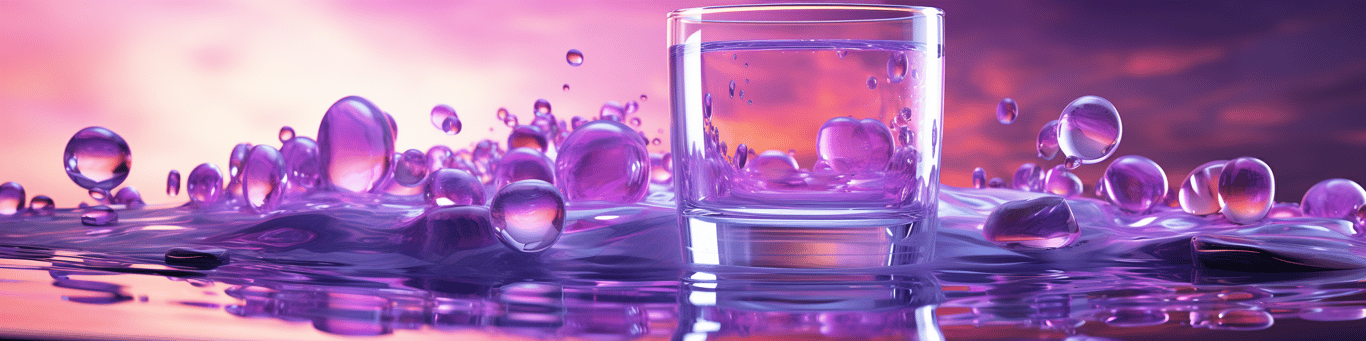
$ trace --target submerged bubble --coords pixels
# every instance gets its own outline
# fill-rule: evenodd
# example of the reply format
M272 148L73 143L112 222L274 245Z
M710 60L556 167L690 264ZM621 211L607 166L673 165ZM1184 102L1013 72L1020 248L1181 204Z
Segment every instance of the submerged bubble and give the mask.
M818 132L817 141L817 152L819 160L825 161L836 171L842 173L850 173L882 171L886 169L892 153L892 140L890 130L880 121L869 119L858 121L848 117L836 117L825 122Z
M111 195L110 191L102 188L95 188L88 191L88 195L93 199L98 202L103 203L107 203Z
M252 149L243 165L242 174L242 186L243 196L251 209L259 213L271 211L279 204L283 196L288 171L283 157L280 152L273 147L266 145L258 145Z
M1079 167L1084 162L1080 158L1073 156L1067 156L1064 160L1062 165L1067 169L1075 169Z
M893 52L888 61L887 69L889 82L893 84L899 83L903 81L908 71L909 67L908 59L904 52Z
M972 182L973 188L980 189L986 188L986 181L987 181L984 169L980 167L976 167L972 173Z
M562 85L562 91L570 91L571 88L569 84L566 83Z
M549 143L544 131L540 127L523 125L515 127L509 135L507 143L508 147L513 149L518 148L531 148L543 152L547 150Z
M642 122L642 120L638 117L632 117L629 121L630 125L637 128L641 126Z
M1049 170L1046 174L1044 184L1044 192L1050 193L1069 198L1074 198L1080 196L1083 189L1083 185L1080 179L1076 175L1069 171L1064 166L1060 165Z
M1305 194L1300 203L1301 208L1306 215L1310 216L1332 218L1351 220L1357 208L1366 203L1366 192L1359 183L1346 179L1336 178L1321 181L1310 188Z
M435 171L430 176L427 187L426 198L430 204L440 206L463 205L482 205L486 202L484 185L472 174L464 170L446 168Z
M1039 157L1048 160L1052 160L1059 153L1058 130L1059 120L1053 120L1048 122L1041 128L1037 139L1036 146Z
M1067 202L1062 197L1047 196L1035 199L1013 201L1002 204L990 213L983 226L983 234L987 240L1007 249L1050 249L1064 247L1074 242L1080 235L1079 227Z
M1043 179L1043 169L1032 163L1024 163L1016 171L1012 179L1012 186L1014 189L1024 191L1039 192L1043 190L1043 184L1041 180Z
M737 146L735 153L733 157L733 162L736 168L741 169L745 167L746 162L750 155L751 151L746 144L742 143Z
M104 226L116 223L118 219L117 213L112 209L106 206L97 206L88 208L82 213L81 220L82 224L90 226Z
M129 208L139 208L146 205L139 192L136 188L129 186L125 186L116 192L111 199L111 203L116 204L124 205Z
M290 187L306 190L310 190L317 187L321 184L321 168L319 158L319 146L313 139L305 137L298 137L285 143L280 152L284 160Z
M537 99L533 104L533 114L537 116L548 114L552 114L552 108L551 104L548 100L544 99ZM500 119L507 115L506 109L500 109Z
M448 105L442 104L434 107L430 113L430 120L435 127L449 135L457 135L462 129L462 124L455 110Z
M1227 162L1219 177L1219 191L1221 207L1221 211L1226 218L1233 222L1241 224L1247 224L1259 221L1267 215L1274 201L1275 184L1273 174L1269 166L1260 160L1252 157L1240 157Z
M728 89L728 93L731 98L735 97L736 87L736 82L732 79L729 83Z
M280 130L278 134L278 138L281 142L285 142L295 137L295 132L293 128L289 126L283 126Z
M498 233L498 237L505 245L514 250L524 252L537 252L549 249L559 238L563 230L565 215L565 200L553 185L539 180L523 180L505 186L495 195L490 204L490 212L493 226Z
M878 85L878 82L876 77L874 76L870 76L867 80L867 85L868 89L876 89Z
M25 203L27 199L24 188L18 182L7 182L0 185L0 215L14 215L22 213L26 207Z
M648 96L644 94L643 94L639 96L639 100L643 102L648 100Z
M43 195L34 196L30 201L29 206L30 211L36 215L45 216L52 215L55 210L55 203L50 197Z
M318 135L319 159L322 183L330 187L355 193L369 192L379 187L389 171L395 137L386 114L366 99L354 95L337 101L328 109L321 122Z
M514 148L501 158L494 177L494 187L498 188L522 180L535 179L555 184L553 161L537 149L524 147Z
M650 154L651 166L650 181L657 184L669 184L672 179L672 175L671 154L667 153L662 155L658 154Z
M1101 162L1113 154L1122 137L1122 126L1119 114L1113 105L1106 99L1096 96L1083 96L1070 103L1063 111L1059 119L1057 140L1059 148L1064 155L1079 158L1082 163L1091 164Z
M1198 166L1189 174L1178 191L1178 200L1183 211L1197 215L1206 215L1216 213L1220 210L1218 187L1218 180L1224 166L1229 160L1216 160Z
M191 204L198 207L203 207L217 202L221 196L223 189L223 179L222 174L218 167L210 163L204 163L193 169L186 179L186 187L187 193L191 200Z
M79 186L86 189L101 188L108 190L118 186L127 178L131 165L131 154L128 144L117 134L103 127L87 127L74 134L65 147L63 158L64 168L68 176Z
M519 125L519 119L516 115L512 114L508 114L503 121L504 125L508 127L515 127Z
M747 163L745 170L750 176L770 182L785 182L793 178L798 170L798 163L792 156L784 152L775 150L768 150L759 154Z
M710 93L706 93L703 98L703 112L704 120L710 120L712 113L712 97Z
M1014 99L1006 98L1000 101L996 109L996 116L999 123L1009 125L1018 117L1018 106Z
M496 117L498 121L502 121L506 120L507 116L511 113L505 108L500 107L496 112ZM547 104L548 106L548 101Z
M570 49L566 54L566 59L570 66L577 66L581 65L584 61L584 56L579 50L575 49Z
M401 186L410 187L416 186L425 179L430 169L426 157L426 153L416 149L409 149L399 155L394 166L393 177L394 181Z
M1168 188L1168 181L1164 172L1160 166L1150 159L1136 155L1126 155L1111 162L1101 177L1104 183L1106 199L1122 210L1132 213L1143 213L1154 207L1162 204Z
M600 110L599 120L610 120L619 122L623 121L625 114L625 109L622 104L614 101L609 101L604 103Z
M555 161L558 184L569 201L594 200L624 203L633 203L641 200L648 190L649 166L649 157L642 140L630 127L615 121L601 120L585 124L577 129L566 138Z
M181 174L176 170L170 170L167 177L166 184L166 192L168 196L176 196L180 193L181 179Z

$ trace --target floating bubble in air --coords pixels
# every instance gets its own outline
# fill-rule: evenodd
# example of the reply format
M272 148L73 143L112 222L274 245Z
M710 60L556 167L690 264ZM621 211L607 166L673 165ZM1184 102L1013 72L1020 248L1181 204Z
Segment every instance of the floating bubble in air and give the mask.
M1007 249L1050 249L1068 246L1080 236L1080 229L1067 202L1062 197L1048 196L1034 199L1013 201L1002 204L990 213L983 226L983 234L987 240Z
M446 168L435 171L431 174L427 186L426 198L430 204L438 206L465 205L482 205L486 202L484 185L472 174L464 170Z
M106 206L96 206L88 208L82 213L81 220L82 224L90 226L102 226L111 225L117 222L118 216L114 210Z
M1300 206L1304 213L1309 216L1332 218L1351 220L1357 208L1366 203L1366 191L1357 183L1351 180L1339 178L1322 180L1310 188L1303 197Z
M1058 126L1060 121L1053 120L1048 122L1041 128L1037 139L1036 146L1038 157L1048 160L1052 160L1059 153Z
M549 144L546 134L541 128L533 125L522 125L514 128L508 136L507 145L509 149L522 148L531 148L541 152L545 152Z
M461 132L462 128L462 124L455 110L448 105L442 104L434 107L430 113L430 119L433 125L438 129L444 132L448 135L455 135Z
M1258 159L1250 157L1240 157L1226 163L1219 177L1219 193L1221 200L1221 213L1230 221L1241 224L1247 224L1259 221L1267 215L1274 201L1275 183L1272 171L1268 165Z
M495 189L517 181L533 179L539 180L554 184L554 170L553 161L538 150L534 148L521 147L512 149L501 158L494 174Z
M1043 169L1033 163L1024 163L1017 169L1012 178L1012 186L1014 189L1024 191L1039 192L1043 191Z
M563 230L565 215L565 200L552 184L539 180L522 180L503 187L494 197L489 206L493 226L500 240L511 249L523 252L539 252L549 249L559 238Z
M181 186L181 174L176 170L170 170L167 176L166 185L166 194L169 196L176 196L179 194Z
M86 189L99 188L107 190L115 188L125 180L128 175L131 165L131 154L128 144L117 134L103 127L87 127L74 134L65 147L63 158L64 168L68 176L79 186Z
M397 184L407 187L412 187L417 185L425 179L430 169L426 157L426 153L416 149L410 149L398 155L399 156L394 164L393 179Z
M577 66L581 65L584 61L584 56L579 50L575 49L570 49L566 54L566 59L570 66Z
M647 193L650 169L649 157L642 140L630 127L616 121L600 120L582 125L566 138L555 161L558 184L569 201L585 200L630 203L640 201Z
M886 169L891 156L893 143L890 130L882 122L872 119L866 119L859 121L849 117L836 117L825 122L818 132L817 141L817 157L829 164L834 170L841 173L851 173L881 171Z
M300 136L286 142L280 150L280 153L284 159L288 182L290 187L306 191L319 187L321 183L321 167L319 157L319 147L316 141L310 138Z
M999 123L1009 125L1018 117L1018 106L1016 101L1010 98L1004 98L998 104L996 110L996 117Z
M355 193L369 192L379 187L389 171L395 137L386 114L366 99L354 95L337 101L327 111L320 124L317 143L319 147L319 161L322 183L329 187Z
M1046 172L1044 183L1044 192L1050 193L1069 198L1074 198L1081 195L1083 188L1082 181L1076 175L1069 171L1064 166L1058 165Z
M868 89L876 89L878 85L878 82L876 77L874 76L870 76L867 80L866 82Z
M1218 185L1218 180L1224 166L1229 160L1216 160L1198 166L1186 178L1178 192L1178 200L1183 211L1197 215L1206 215L1219 212L1220 208Z
M186 191L191 200L191 204L197 207L203 207L214 203L218 201L222 194L224 184L222 174L218 167L210 163L205 163L198 166L192 170L186 179Z
M1134 155L1127 155L1113 160L1102 175L1105 198L1118 208L1131 213L1143 213L1156 206L1161 205L1164 201L1168 186L1168 181L1164 172L1160 166L1152 160L1145 157Z
M637 112L639 109L639 103L635 101L627 101L624 105L625 113L629 115L629 114L633 114Z
M30 211L39 216L49 216L55 213L55 203L50 197L43 195L34 196L30 201L29 206Z
M986 188L986 183L987 181L984 169L980 167L976 167L972 173L972 182L973 188L980 189Z
M140 208L146 205L140 193L136 188L130 186L126 186L121 188L112 196L111 203L116 204L124 205L129 208Z
M895 84L902 82L907 74L909 67L908 59L904 52L893 52L888 61L887 69L889 82Z
M272 211L280 202L283 196L286 184L288 171L283 157L280 152L273 147L266 145L259 145L253 147L243 164L242 183L243 196L251 209L259 213Z
M23 186L16 182L7 182L0 185L0 215L14 215L23 213L26 207L27 197Z
M1091 164L1103 161L1113 153L1120 142L1122 134L1122 127L1120 117L1114 106L1106 99L1096 96L1083 96L1070 103L1063 111L1059 119L1057 139L1060 151L1065 155L1079 158L1082 163Z

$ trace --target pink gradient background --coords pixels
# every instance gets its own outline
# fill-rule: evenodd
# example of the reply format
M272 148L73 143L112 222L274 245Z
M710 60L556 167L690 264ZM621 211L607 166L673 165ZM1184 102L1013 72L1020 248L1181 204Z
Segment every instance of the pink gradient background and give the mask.
M508 130L492 118L500 106L526 119L536 98L550 99L559 118L594 115L604 101L627 101L648 94L641 106L647 135L667 139L668 85L664 14L673 9L733 2L523 1L489 2L408 1L0 1L0 149L0 181L19 181L32 195L49 194L64 208L89 198L63 174L59 158L70 134L94 124L115 130L131 144L135 163L126 184L139 188L149 203L184 202L164 195L165 172L173 168L185 173L203 161L225 166L234 143L276 144L279 126L290 125L303 135L315 137L320 117L332 102L347 95L365 96L396 117L399 127L398 150L444 144L461 149L484 137L505 136ZM1116 155L1142 154L1162 164L1175 188L1192 168L1208 160L1256 155L1270 164L1278 177L1278 200L1297 202L1304 190L1319 180L1339 176L1365 182L1366 122L1366 41L1363 4L1351 2L1168 4L1062 1L962 2L930 1L914 3L946 9L947 102L942 180L947 184L966 187L972 167L985 167L989 175L1007 178L1020 163L1058 164L1033 157L1033 140L1040 126L1076 97L1093 94L1111 99L1124 117L1125 135ZM459 111L466 131L456 136L444 136L428 121L429 108L444 102ZM995 123L994 106L1004 96L1020 102L1021 118L1011 125ZM566 65L563 54L571 48L583 51L587 61L577 68ZM1089 190L1106 163L1078 169Z

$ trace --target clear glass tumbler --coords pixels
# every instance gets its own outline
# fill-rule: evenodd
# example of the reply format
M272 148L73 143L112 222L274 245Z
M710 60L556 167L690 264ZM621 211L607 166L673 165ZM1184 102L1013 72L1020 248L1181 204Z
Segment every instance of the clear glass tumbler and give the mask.
M832 4L784 4L710 7L679 10L669 14L673 154L678 207L687 258L692 264L772 268L867 268L919 263L931 258L936 220L940 130L943 104L943 53L942 10L926 7Z

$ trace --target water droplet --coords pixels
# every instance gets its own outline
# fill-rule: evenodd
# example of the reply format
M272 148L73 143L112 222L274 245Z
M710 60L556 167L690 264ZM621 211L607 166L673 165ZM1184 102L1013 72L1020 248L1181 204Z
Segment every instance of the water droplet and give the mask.
M749 100L748 99L747 104L751 105L753 104L753 100Z
M1301 201L1300 206L1306 215L1310 216L1332 218L1351 220L1356 208L1366 203L1366 191L1356 182L1347 179L1336 178L1321 181L1310 188L1305 194Z
M1304 215L1298 204L1290 203L1280 203L1275 205L1269 210L1268 217L1275 218L1286 218L1303 217ZM1215 213L1219 210L1216 202ZM1358 222L1357 226L1366 226ZM1217 181L1217 173L1214 179ZM1217 189L1217 183L1216 185L1216 191Z
M625 104L625 113L629 115L629 114L633 114L637 112L639 109L639 103L635 101L627 101Z
M18 182L7 182L0 185L0 215L14 215L22 213L26 207L25 203L27 199L24 188Z
M1006 187L1004 180L998 177L993 177L991 180L987 181L986 187L991 188L997 188L997 189Z
M1060 121L1053 120L1046 123L1041 129L1039 133L1036 145L1039 157L1046 160L1051 160L1058 154L1060 149L1058 142L1057 129Z
M704 120L710 120L712 113L712 98L709 92L703 96L703 110Z
M610 120L620 122L623 120L625 109L623 105L614 101L609 101L604 103L600 110L599 119L606 120Z
M193 205L197 207L204 207L217 202L220 198L223 190L223 179L222 174L218 167L210 163L204 163L193 169L186 180L186 191L190 198Z
M255 212L262 213L272 211L280 202L284 193L287 171L283 155L273 147L266 145L258 145L252 149L243 164L242 175L242 187L243 195L249 207Z
M1274 200L1275 183L1273 174L1269 166L1260 160L1252 157L1240 157L1226 163L1220 175L1218 188L1221 201L1221 211L1226 218L1235 223L1242 224L1247 224L1259 221L1267 215Z
M1068 204L1062 197L1047 196L1029 200L1021 200L1004 203L991 212L983 226L983 233L987 240L1007 249L1050 249L1064 247L1074 242L1080 235L1079 227Z
M1017 169L1012 178L1012 187L1017 190L1035 192L1039 192L1043 191L1043 183L1039 180L1044 178L1042 168L1032 163L1024 163Z
M838 58L842 59L847 55L847 51L844 50L840 50L835 52Z
M575 116L571 118L571 127L576 130L584 124L590 121L587 120L587 119L580 116Z
M328 109L321 122L318 135L320 175L323 184L333 188L356 193L369 192L379 187L388 173L392 156L394 152L394 131L385 128L390 124L386 114L366 99L354 96L341 99Z
M1216 213L1220 210L1218 187L1218 179L1224 167L1228 160L1216 160L1198 166L1189 174L1178 191L1178 200L1182 209L1188 213L1196 215L1206 215Z
M630 127L615 121L599 120L582 125L566 138L555 161L558 184L570 201L597 200L624 203L633 203L641 200L648 190L649 158L642 140Z
M115 193L111 200L112 204L119 204L124 205L129 208L140 208L146 205L139 192L136 188L129 186L125 186Z
M538 151L543 152L547 149L548 145L547 137L539 127L535 126L524 126L516 126L509 135L507 143L508 147L513 149L525 147L535 149Z
M506 108L500 107L496 112L496 117L498 121L505 121L507 117L510 113L509 112ZM548 101L547 104L548 106Z
M750 63L745 63L741 66L744 68L748 68L749 64Z
M1073 156L1067 156L1064 160L1063 166L1067 169L1075 169L1082 165L1083 163L1081 159Z
M1048 171L1044 182L1045 192L1054 194L1068 198L1074 198L1079 196L1083 190L1083 185L1080 179L1074 174L1068 171L1064 166L1060 165L1053 168Z
M781 183L785 183L793 179L798 170L799 166L796 160L790 155L784 152L775 150L766 150L747 162L745 170L750 176L770 182Z
M654 145L658 145L662 144L662 140L659 138L655 138L651 140L651 144Z
M1070 103L1063 111L1059 119L1057 140L1061 152L1065 155L1079 158L1082 163L1091 164L1103 161L1113 153L1120 142L1122 134L1122 127L1120 117L1114 106L1106 99L1096 96L1083 96Z
M298 137L285 143L280 152L283 157L288 174L289 186L296 188L307 190L315 188L322 182L320 177L321 169L319 162L319 145L313 140L306 137Z
M638 117L632 117L629 121L631 126L634 127L640 127L642 123L641 119Z
M566 57L567 62L572 66L577 66L581 65L584 61L584 56L578 49L572 49L567 52Z
M195 246L191 247L173 247L166 251L164 256L164 260L167 265L186 267L204 270L213 269L226 264L230 263L230 255L226 249L212 247Z
M278 138L281 142L285 142L295 137L295 132L293 128L289 126L283 126L280 130L278 134Z
M728 93L731 98L735 97L736 86L736 82L734 80L730 80L732 81L729 81Z
M109 191L105 189L101 188L94 188L90 190L89 189L88 194L91 198L100 203L107 203L111 195Z
M444 145L435 145L428 149L425 155L427 162L428 171L431 172L444 168L450 163L450 159L455 156L454 152L448 147Z
M77 132L67 143L63 156L65 172L79 186L86 189L101 188L108 190L118 186L126 179L131 165L131 154L128 144L117 134L103 127L87 127Z
M671 154L667 153L662 155L658 154L650 154L651 162L651 169L650 178L651 182L658 184L669 184L672 179L672 175Z
M88 208L82 213L81 220L82 224L90 226L104 226L116 223L118 219L117 213L112 209L103 205Z
M1366 226L1366 205L1363 205L1356 208L1353 214L1352 221L1359 227ZM37 200L36 196L34 200Z
M890 130L880 121L869 119L858 121L848 117L837 117L829 120L818 130L817 143L817 152L819 160L825 161L837 172L848 174L867 171L872 172L885 170L892 154L892 140Z
M1154 207L1162 204L1168 188L1168 181L1164 172L1160 166L1150 159L1136 155L1126 155L1111 162L1102 176L1104 184L1106 199L1122 210L1132 213L1143 213Z
M407 187L417 186L426 178L427 174L430 170L427 158L425 153L416 149L410 149L400 154L394 167L393 179L398 184Z
M1170 318L1167 312L1157 309L1127 308L1111 309L1110 316L1104 320L1107 325L1117 327L1137 327L1161 325L1167 322Z
M508 184L523 180L534 179L554 184L554 174L553 161L537 149L522 147L512 147L514 148L501 158L494 177L494 186L499 188Z
M180 193L181 179L181 174L176 170L170 170L167 177L166 184L166 194L169 196L176 196Z
M976 167L972 173L972 182L973 188L980 189L986 188L986 181L987 181L984 169L980 167Z
M876 89L878 85L878 82L876 77L874 76L870 76L867 80L867 85L868 89Z
M519 125L519 119L516 115L512 114L508 114L503 121L504 125L508 127L515 127Z
M544 99L537 99L533 104L533 113L538 116L552 113L552 108L551 104L548 100ZM506 109L500 109L500 117L506 116Z
M465 170L447 168L438 170L431 174L431 178L428 183L426 198L430 204L440 206L463 205L483 205L485 201L485 191L484 187L477 177Z
M1011 124L1017 118L1018 112L1018 106L1014 99L1006 98L999 101L996 111L996 117L1001 124Z
M462 125L455 110L448 105L442 104L434 107L430 113L430 120L435 127L449 135L456 135L461 131Z
M53 214L55 210L55 203L50 197L43 195L39 195L31 198L29 205L30 210L35 214L41 216L48 216Z
M640 101L646 101L648 100L648 96L644 94L643 94L639 96Z
M746 144L742 143L737 146L735 153L733 157L734 164L737 169L744 169L747 160L751 152Z
M505 186L493 197L490 208L493 226L500 240L511 249L523 252L537 252L549 249L559 238L562 232L565 215L565 200L555 187L548 183L538 180L523 180Z
M562 85L562 91L570 91L571 88L569 84L566 83Z
M533 120L530 125L539 128L539 130L547 138L551 137L557 134L559 129L558 130L557 122L553 114L545 114L540 116L536 116Z
M887 69L889 82L893 84L899 83L903 81L909 68L908 60L904 52L893 52L888 61Z

